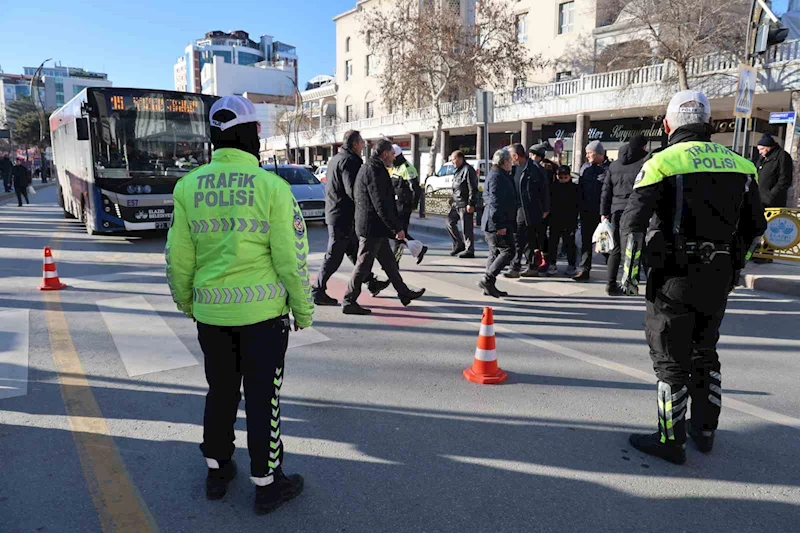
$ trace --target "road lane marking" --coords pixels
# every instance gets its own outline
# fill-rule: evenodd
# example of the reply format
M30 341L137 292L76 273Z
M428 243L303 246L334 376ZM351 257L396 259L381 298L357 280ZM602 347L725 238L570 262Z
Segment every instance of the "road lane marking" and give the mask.
M547 341L495 324L496 331L506 333L511 338L536 347L628 376L649 383L656 383L656 377L650 373ZM473 304L489 305L497 309L506 311L513 316L515 311L513 307L509 308L503 305L503 301L483 295L482 292L410 271L404 271L402 274L405 281L417 287L426 287L428 292L442 296L456 303L460 301L467 301ZM723 402L725 407L780 425L800 430L800 419L734 399L727 395ZM448 303L434 304L425 301L424 299L415 301L413 305L425 307L436 311L444 320L457 320L475 324L476 314L453 313L443 308ZM336 273L335 277L347 280L346 274ZM452 298L453 294L458 295L458 299ZM726 342L724 337L721 343Z
M157 532L155 521L136 487L132 482L91 389L70 334L69 327L61 305L60 292L52 291L44 295L46 314L53 356L58 373L62 397L84 475L104 532L127 533Z
M173 331L146 300L141 295L97 301L97 305L114 342L127 373L131 377L198 365L199 363Z
M0 400L19 396L23 396L27 394L29 354L29 316L30 310L0 310Z
M331 339L314 328L308 328L298 331L292 331L289 336L288 350L321 343L330 341Z

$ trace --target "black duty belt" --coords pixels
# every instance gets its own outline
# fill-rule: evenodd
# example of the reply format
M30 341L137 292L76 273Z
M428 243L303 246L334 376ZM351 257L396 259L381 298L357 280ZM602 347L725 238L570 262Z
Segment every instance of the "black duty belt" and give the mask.
M718 254L731 255L731 245L711 242L686 242L684 249L688 256L699 259L702 263L711 263Z

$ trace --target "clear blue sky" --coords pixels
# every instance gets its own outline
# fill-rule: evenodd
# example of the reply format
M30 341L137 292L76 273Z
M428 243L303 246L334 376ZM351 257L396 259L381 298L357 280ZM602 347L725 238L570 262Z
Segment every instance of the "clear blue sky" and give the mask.
M52 57L63 65L82 67L88 70L107 72L114 85L166 89L174 88L173 65L188 43L211 30L245 30L256 40L264 33L298 48L300 86L317 74L332 74L335 66L335 25L331 18L355 6L356 0L240 0L230 1L186 0L139 0L132 2L113 0L102 2L83 0L0 0L3 6L0 12L0 65L5 73L22 73L22 66L38 66L42 60Z

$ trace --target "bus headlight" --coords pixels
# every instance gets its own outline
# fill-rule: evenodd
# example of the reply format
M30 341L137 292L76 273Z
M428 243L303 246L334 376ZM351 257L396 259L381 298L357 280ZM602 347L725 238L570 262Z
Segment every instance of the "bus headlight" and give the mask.
M143 192L148 194L151 193L152 189L153 188L149 185L145 185L143 190L145 191Z
M104 207L104 211L107 213L110 213L112 209L111 208L109 205L107 205Z
M117 217L121 219L122 218L121 213L121 211L119 205L115 204L114 206L116 210Z
M127 189L127 193L132 195L136 193L136 187L132 185L128 185L126 191Z

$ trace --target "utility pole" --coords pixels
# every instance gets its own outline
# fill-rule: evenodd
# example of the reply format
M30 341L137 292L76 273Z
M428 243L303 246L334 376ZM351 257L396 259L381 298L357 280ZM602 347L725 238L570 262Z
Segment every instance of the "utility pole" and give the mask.
M38 144L40 152L40 169L42 181L46 181L45 174L44 132L45 108L40 91L41 81L41 73L46 62L53 59L49 58L42 62L36 70L30 84L31 100L37 112L39 120L39 142ZM39 106L35 105L38 99Z

